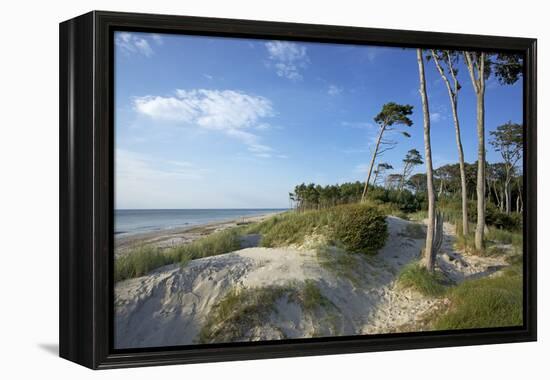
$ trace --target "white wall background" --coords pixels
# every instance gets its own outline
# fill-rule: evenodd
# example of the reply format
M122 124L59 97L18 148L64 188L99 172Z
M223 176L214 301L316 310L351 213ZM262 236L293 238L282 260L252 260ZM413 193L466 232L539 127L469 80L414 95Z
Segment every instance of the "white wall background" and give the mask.
M487 2L476 0L440 1L405 0L379 1L320 1L274 0L267 1L225 0L126 0L36 1L17 0L4 2L0 16L0 105L0 256L0 375L3 379L54 377L63 379L108 378L140 379L173 376L198 379L284 379L299 378L344 379L348 376L356 378L458 379L493 378L541 378L550 374L548 355L550 351L548 305L549 281L545 278L549 270L546 254L550 245L545 239L550 223L542 218L550 213L550 204L544 197L550 190L550 148L550 133L546 126L549 119L545 107L548 103L550 32L545 2L532 0ZM539 253L539 342L535 343L299 358L92 372L57 357L58 315L58 22L95 9L174 14L403 29L535 37L539 39Z

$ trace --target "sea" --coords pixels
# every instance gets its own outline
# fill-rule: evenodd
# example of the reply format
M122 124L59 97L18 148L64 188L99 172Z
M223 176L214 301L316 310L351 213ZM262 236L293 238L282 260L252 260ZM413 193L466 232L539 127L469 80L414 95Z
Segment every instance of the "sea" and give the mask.
M277 212L285 211L287 209L145 209L119 209L115 211L115 233L119 236L158 231L167 230L176 228L197 226L207 224L213 222L220 222L234 220L241 217L256 216Z

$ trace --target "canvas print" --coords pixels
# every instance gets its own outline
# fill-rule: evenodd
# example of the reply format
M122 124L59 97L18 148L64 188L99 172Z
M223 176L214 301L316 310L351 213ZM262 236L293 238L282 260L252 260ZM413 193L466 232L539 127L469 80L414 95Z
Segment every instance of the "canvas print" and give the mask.
M384 334L523 326L523 58L510 52L469 51L146 33L114 32L114 217L113 238L114 348L127 349Z

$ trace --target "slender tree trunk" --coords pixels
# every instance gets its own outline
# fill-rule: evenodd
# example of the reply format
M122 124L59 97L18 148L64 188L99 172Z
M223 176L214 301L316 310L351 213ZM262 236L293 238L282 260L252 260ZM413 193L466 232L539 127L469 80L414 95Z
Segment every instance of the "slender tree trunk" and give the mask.
M517 210L519 212L523 212L523 199L522 195L521 184L519 180L518 181L518 192L519 206Z
M472 83L476 94L477 104L476 110L477 118L478 152L477 185L476 183L477 207L477 222L475 234L475 248L478 250L483 250L484 246L485 218L486 205L485 200L485 170L486 166L485 159L485 132L484 127L485 109L484 105L485 83L485 53L481 52L474 63L471 54L473 53L464 52L465 59L467 64Z
M383 133L386 127L386 125L382 125L380 129L379 133L373 154L370 164L369 169L361 199L361 202L364 202L366 199L369 183L372 173L373 168L375 163L378 152L379 147L382 139Z
M379 173L379 170L376 170L374 174L375 174L374 178L373 179L373 186L377 185L376 184Z
M478 145L478 162L477 185L476 189L477 195L477 222L475 236L475 248L481 251L484 247L485 213L486 209L485 198L485 143L484 120L484 90L482 87L477 96L477 123ZM480 77L483 78L483 72Z
M435 262L435 255L433 243L434 238L435 220L436 207L435 202L435 192L433 182L433 171L431 150L430 127L430 118L428 101L426 88L423 57L421 49L417 49L417 57L419 70L420 88L420 92L422 101L424 129L425 159L426 164L427 176L428 208L428 221L425 251L425 265L428 271L433 271Z
M399 190L400 192L402 191L404 187L406 174L408 170L408 165L406 164L405 163L402 176L400 182L399 186Z
M493 188L496 200L497 206L500 210L501 201L499 196L498 191L496 184L496 181L493 181Z
M457 109L458 105L457 100L458 92L459 88L458 83L450 57L447 54L449 68L454 82L454 92L449 81L440 63L434 50L432 50L432 56L434 57L434 61L439 72L446 85L450 101L455 129L455 138L458 151L461 182L462 214L463 235L467 235L469 231L468 221L467 198L467 187L465 169L465 165L463 148L461 140L461 135L460 126Z
M507 179L505 182L504 193L505 191L505 202L506 200L505 206L505 210L506 214L510 214L511 210L511 197L510 180Z

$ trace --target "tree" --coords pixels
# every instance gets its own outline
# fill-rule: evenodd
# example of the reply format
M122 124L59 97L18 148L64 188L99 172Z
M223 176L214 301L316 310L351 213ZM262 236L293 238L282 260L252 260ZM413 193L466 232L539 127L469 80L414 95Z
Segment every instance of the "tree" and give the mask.
M427 191L427 189L426 185L427 179L426 174L422 173L418 173L413 175L412 175L407 182L407 185L417 196L419 193L423 193Z
M523 126L510 121L505 124L498 126L496 130L490 132L492 139L489 143L494 147L495 151L500 152L502 158L504 162L505 177L504 184L504 196L505 210L508 215L511 211L511 184L515 170L515 166L522 156L523 132Z
M393 148L396 144L396 142L392 140L384 140L384 133L395 130L397 126L405 126L410 127L413 123L409 117L412 113L413 106L409 105L402 105L392 102L390 102L383 105L381 112L373 119L377 124L379 129L377 138L370 164L361 199L362 202L366 200L369 184L376 159L386 151ZM400 132L406 137L411 137L405 130Z
M375 177L374 178L372 182L374 186L375 185L377 184L377 180L388 170L392 170L393 168L393 166L391 164L387 163L380 163L377 165L377 169L374 172Z
M521 77L522 73L523 62L521 56L512 54L505 54L489 55L484 52L463 52L464 57L467 65L473 87L476 94L478 149L478 162L476 191L477 195L477 220L475 236L475 248L479 250L483 249L484 245L485 215L486 208L485 199L485 109L484 105L485 97L485 81L490 77L492 70L500 84L513 84Z
M401 177L401 181L399 186L399 190L403 190L405 182L410 175L415 166L422 165L423 163L422 157L420 153L417 149L410 149L403 160L404 165L403 172Z
M457 78L459 55L457 51L443 50L433 50L432 48L431 52L437 69L446 86L448 93L454 122L456 143L458 151L459 164L460 168L461 189L462 207L462 218L463 234L467 235L469 230L468 223L468 205L466 177L464 155L461 137L460 125L458 115L458 96L461 86ZM446 72L450 75L450 80L446 73ZM451 86L451 79L453 84Z
M425 251L425 265L428 271L433 272L435 264L436 247L434 244L436 215L435 194L433 183L433 170L431 148L430 123L430 114L426 87L424 65L424 61L422 49L417 49L417 58L419 71L420 89L419 88L422 102L424 130L425 159L427 175L428 209L428 220L426 240Z
M386 177L385 184L386 188L391 189L399 189L402 182L402 176L403 175L394 173L395 174L390 174Z

